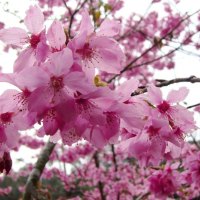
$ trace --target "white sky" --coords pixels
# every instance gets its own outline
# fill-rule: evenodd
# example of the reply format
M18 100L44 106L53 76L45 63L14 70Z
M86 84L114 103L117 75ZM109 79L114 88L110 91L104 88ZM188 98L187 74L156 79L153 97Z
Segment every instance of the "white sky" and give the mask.
M188 77L194 75L200 77L200 57L189 56L182 53L178 53L176 57L176 68L172 70L168 70L157 72L155 74L155 78L164 79L170 79L182 77ZM21 17L22 20L25 15L25 12L28 8L30 4L34 4L38 1L30 0L0 0L0 21L6 22L6 27L10 27L14 26L23 27L23 24L19 24L19 19L12 14L7 13L2 10L9 8L13 13L16 9L18 11L17 15ZM145 13L151 1L152 0L125 0L125 6L121 14L126 17L132 12L136 12L142 15ZM190 93L186 101L190 105L197 103L200 103L200 83L195 84L187 84L180 84L172 85L166 88L161 89L166 92L173 88L177 88L183 85L185 85L190 89ZM200 9L200 0L183 0L177 5L175 5L174 0L166 0L166 2L170 2L173 7L182 13L188 12L191 13L198 10L198 1ZM9 55L1 51L3 46L0 42L0 66L2 66L4 72L12 72L12 66L15 59L16 58L15 51L11 50L9 51ZM34 153L23 148L21 149L21 153L13 154L15 158L21 158L23 154L23 156L27 163L33 160L32 156ZM0 93L5 90L6 84L1 84ZM22 164L14 165L14 169L17 170ZM159 11L161 8L155 3L155 8ZM8 6L4 6L5 2L8 2ZM198 51L197 53L200 55L200 53Z

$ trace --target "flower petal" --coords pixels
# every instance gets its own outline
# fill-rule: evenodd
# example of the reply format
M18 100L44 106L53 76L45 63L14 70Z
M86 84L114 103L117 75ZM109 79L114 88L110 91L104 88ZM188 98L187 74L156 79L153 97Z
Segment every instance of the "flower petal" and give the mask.
M150 85L148 88L148 99L146 99L150 101L150 103L157 105L161 103L162 99L162 93L160 89L160 88L153 86L155 85Z
M173 103L177 103L184 100L188 94L189 92L189 90L185 87L181 87L180 89L176 90L174 90L170 91L167 98L168 102Z
M88 12L85 10L84 10L82 14L82 19L81 24L79 29L80 33L86 32L87 34L88 35L89 35L94 32L94 27L93 27L91 19Z
M117 35L118 33L119 35L120 28L120 24L119 22L107 19L105 20L104 20L100 27L100 29L98 33L97 31L97 36L103 36L112 37Z
M17 28L13 27L15 28L1 29L0 32L0 40L7 44L10 44L18 46L23 46L28 40L28 36L25 30L20 28Z
M48 71L53 74L57 76L59 76L68 73L73 63L73 56L71 50L68 48L66 48L59 52L56 52L50 55L50 59L46 66Z
M14 64L14 72L19 72L26 67L27 68L33 66L36 60L35 58L34 49L32 48L28 48L26 49L20 53Z
M50 27L47 33L47 40L48 40L51 47L57 50L61 50L65 44L66 40L66 36L64 32L64 30L62 26L62 23L56 20L55 20Z
M44 16L41 10L36 6L30 6L30 7L26 13L26 18L25 16L24 22L27 28L31 33L36 35L40 33L42 31L44 22Z

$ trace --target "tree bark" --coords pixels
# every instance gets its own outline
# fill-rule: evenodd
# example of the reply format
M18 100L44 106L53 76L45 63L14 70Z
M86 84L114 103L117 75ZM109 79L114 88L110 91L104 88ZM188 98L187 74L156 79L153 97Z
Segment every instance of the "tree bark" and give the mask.
M42 150L34 167L31 173L28 178L25 188L25 192L23 198L23 200L31 200L36 199L35 197L37 194L37 185L39 181L46 164L49 160L49 158L56 144L49 142L48 142Z

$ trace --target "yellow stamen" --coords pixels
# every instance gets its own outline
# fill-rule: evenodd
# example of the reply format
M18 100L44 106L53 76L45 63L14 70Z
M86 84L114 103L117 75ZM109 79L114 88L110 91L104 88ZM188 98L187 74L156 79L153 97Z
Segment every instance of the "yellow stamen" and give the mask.
M98 75L97 74L94 78L94 83L96 86L97 87L104 87L108 85L106 82L102 81L101 80L100 76Z

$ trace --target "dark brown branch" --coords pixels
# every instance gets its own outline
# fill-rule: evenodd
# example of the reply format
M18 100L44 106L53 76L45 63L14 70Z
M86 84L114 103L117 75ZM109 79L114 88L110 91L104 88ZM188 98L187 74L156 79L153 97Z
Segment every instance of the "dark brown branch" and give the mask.
M64 5L69 13L70 15L71 17L72 15L72 11L71 10L67 5L66 1L64 0L62 0Z
M115 172L119 171L118 170L118 166L116 158L115 148L114 144L111 144L111 148L112 154L113 155L112 158L115 169ZM117 196L117 200L120 200L120 192L118 192Z
M81 6L77 8L72 14L70 20L68 31L69 37L71 37L71 30L75 15L76 15L85 4L88 0L86 0L80 5Z
M118 168L116 157L115 148L113 144L111 145L111 149L113 157L112 156L114 166L115 168L115 172L117 172Z
M200 106L200 103L196 103L198 104L191 105L186 108L189 109L199 106Z
M152 64L152 63L161 59L170 55L178 50L181 50L182 44L180 44L180 45L167 53L154 59L141 63L137 64L132 67L132 69L135 68L137 68L145 65ZM196 54L195 56L197 56Z
M200 82L200 78L194 77L196 76L190 76L192 77L184 78L178 78L166 81L162 81L162 82L155 85L158 87L162 87L177 83L184 82L195 83ZM134 96L142 94L147 92L147 87L144 87L144 88L136 90L136 91L131 94L131 96Z
M106 197L103 191L103 184L100 180L98 183L98 186L101 197L101 200L106 200ZM96 151L93 157L94 159L96 168L99 168L100 166L99 160L98 157L98 152Z
M178 50L180 50L178 49L182 46L180 46L178 47L163 55L149 61L147 61L143 63L138 64L133 66L132 68L137 68L145 65L152 64L152 63L161 59L168 56Z
M140 59L152 50L157 46L157 43L154 43L151 47L147 49L139 56L134 59L125 66L123 70L120 71L120 73L114 76L109 80L107 82L109 83L117 77L119 76L126 71L130 69L132 69L132 67L131 66ZM160 37L160 41L164 40L165 39L169 36L172 35L175 30L185 21L197 13L200 12L200 9L195 12L189 15L181 20L168 32L161 38Z
M200 148L200 144L196 141L195 137L191 134L190 136L192 137L193 141L193 142L199 150Z
M37 194L37 185L44 169L46 164L49 160L49 158L56 144L49 142L48 142L44 148L43 148L35 165L31 173L28 178L25 188L25 192L23 198L23 200L33 200Z

